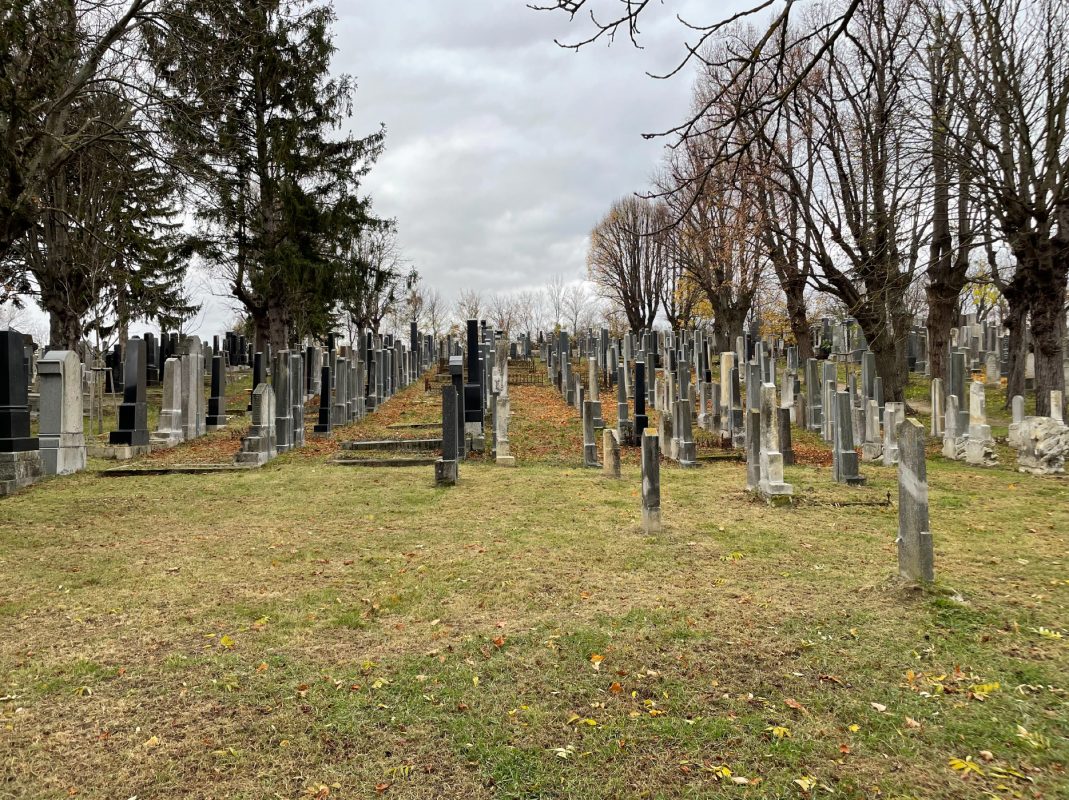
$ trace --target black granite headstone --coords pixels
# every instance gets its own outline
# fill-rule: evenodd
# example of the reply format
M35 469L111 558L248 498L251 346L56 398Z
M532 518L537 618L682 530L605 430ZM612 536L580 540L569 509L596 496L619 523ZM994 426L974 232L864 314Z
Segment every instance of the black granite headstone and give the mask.
M124 402L119 406L118 421L118 429L110 433L109 442L113 445L144 446L149 444L149 433L147 425L146 383L147 377L146 349L144 340L135 337L127 342L125 363L123 373L125 378L124 391Z
M38 439L30 436L30 416L28 402L28 387L24 366L24 336L16 330L0 331L0 452L19 452L37 450L39 446Z

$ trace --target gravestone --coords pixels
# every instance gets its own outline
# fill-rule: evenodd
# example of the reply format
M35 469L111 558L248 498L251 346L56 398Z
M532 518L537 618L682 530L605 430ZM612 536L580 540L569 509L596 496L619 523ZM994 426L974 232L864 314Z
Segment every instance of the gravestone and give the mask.
M455 486L458 479L459 444L463 425L458 408L458 391L452 383L442 388L442 457L435 462L435 481L437 486Z
M881 437L881 423L878 402L874 399L864 401L867 406L865 416L865 429L862 446L861 460L867 462L872 462L881 458L883 454L883 441Z
M9 494L35 482L42 474L39 440L31 435L27 376L24 367L24 336L16 330L0 331L0 496Z
M224 429L227 423L226 408L226 378L224 356L217 353L212 359L211 392L208 402L208 409L206 423L206 431L211 432Z
M109 443L114 446L123 446L133 448L149 448L149 434L147 423L146 383L147 377L146 351L144 341L136 337L127 342L124 369L124 400L118 410L118 429L109 433Z
M281 350L275 354L272 369L272 386L275 409L275 420L276 448L278 453L285 453L294 447L293 431L293 420L290 402L291 395L290 380L290 354L288 350Z
M659 532L662 526L661 515L660 476L659 470L660 462L660 454L658 438L645 432L641 438L641 469L642 481L641 492L642 526L645 533L650 534Z
M897 541L899 574L910 581L931 583L934 579L934 551L929 520L928 486L926 476L926 439L923 427L913 418L900 422L897 433L899 453L898 466L899 500L899 528Z
M183 440L188 442L206 434L206 407L204 393L204 359L201 340L197 337L190 337L182 341L181 377Z
M773 504L793 494L793 487L783 481L783 457L780 451L779 436L779 424L775 384L766 383L761 386L760 403L760 430L759 473L758 492Z
M930 433L932 437L942 437L945 417L943 381L939 378L933 378L931 382L931 388L930 392L931 402L931 420Z
M594 420L594 405L592 401L584 399L582 403L582 422L584 445L584 467L595 468L602 466L598 460L597 446L595 437ZM580 387L580 394L585 391Z
M635 390L634 394L635 414L633 438L625 437L627 430L619 429L621 443L633 444L640 442L642 437L649 425L649 419L646 412L647 396L648 391L647 386L646 365L644 360L635 360Z
M597 358L593 357L588 357L588 379L590 399L593 405L594 419L594 427L596 431L605 428L602 412L602 404L600 400L600 388L598 384L598 365Z
M607 477L617 479L621 478L620 440L617 431L606 427L602 432L603 452L603 474Z
M883 466L892 466L898 463L899 453L899 446L897 438L898 428L905 420L905 407L903 403L893 402L887 402L884 409L884 429Z
M1012 415L1012 421L1008 430L1008 444L1014 448L1019 448L1021 443L1020 434L1020 427L1024 420L1024 398L1020 395L1015 395L1012 399L1011 403Z
M155 447L167 448L175 446L183 441L184 433L182 405L182 380L181 359L173 357L166 360L163 367L163 391L157 429L150 437L151 444Z
M44 475L65 475L84 469L86 464L86 446L83 424L83 400L81 388L81 363L76 353L69 351L50 351L39 360L37 368L40 382L39 442L42 470Z
M795 462L792 441L791 418L792 408L782 407L778 411L779 435L779 444L784 466L792 466Z
M348 376L349 364L349 359L344 356L336 355L334 359L334 369L338 370L336 376L332 375L332 382L336 389L332 392L329 386L321 392L320 417L320 424L323 425L324 396L326 405L325 406L330 428L346 425L349 421L349 405L347 401L349 382Z
M950 460L960 460L964 457L965 445L965 435L957 430L960 423L959 405L959 398L953 394L947 394L946 400L947 405L945 419L942 456Z
M1018 470L1023 473L1038 475L1064 474L1065 468L1065 461L1069 453L1069 426L1051 417L1029 416L1020 423L1017 440L1018 460Z
M977 381L971 383L969 390L969 400L970 404L968 436L965 442L965 462L971 465L991 465L997 463L997 456L994 449L994 441L991 433L991 429L986 420L986 399L985 388L982 382Z
M496 401L495 436L496 465L506 467L513 467L517 464L515 457L511 454L508 435L510 411L510 400L507 392L498 394Z
M746 488L751 491L756 491L760 483L761 419L761 411L756 408L747 409L746 417L747 422L745 430L746 474Z
M857 453L855 449L852 429L851 400L849 393L836 391L833 395L831 411L833 422L833 479L837 482L853 486L863 485L866 480L859 472L859 463Z
M321 367L319 383L319 398L320 398L317 423L313 428L313 435L317 437L329 437L333 432L331 393L332 378L330 365L326 364ZM344 367L345 359L337 359ZM339 378L339 383L344 379Z
M693 408L690 396L675 401L676 415L679 423L678 432L678 461L681 467L697 467L696 445L693 433Z
M260 383L255 388L252 395L252 409L248 431L241 441L241 449L235 456L235 463L263 465L277 456L276 424L278 417L276 406L275 392L271 386L265 383Z
M292 444L295 448L304 446L305 442L304 397L302 382L300 378L303 374L303 353L290 351L290 366L289 371L291 378L289 385L290 391L290 410L292 421Z

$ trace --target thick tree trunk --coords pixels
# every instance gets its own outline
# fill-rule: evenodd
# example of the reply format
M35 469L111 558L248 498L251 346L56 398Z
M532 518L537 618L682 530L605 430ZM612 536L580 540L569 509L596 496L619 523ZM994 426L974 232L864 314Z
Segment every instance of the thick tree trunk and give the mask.
M804 280L800 282L788 282L783 285L783 290L785 294L788 319L790 328L798 349L799 364L805 364L807 360L813 357L813 348L810 327L808 323L804 293L805 285Z
M958 317L958 293L951 290L940 283L933 281L927 289L928 309L927 331L928 335L928 360L931 378L939 378L945 382L947 378L948 355L952 329Z
M1005 409L1011 407L1013 397L1017 395L1024 396L1026 392L1025 379L1025 368L1028 349L1028 332L1027 327L1028 307L1024 300L1007 296L1008 308L1005 324L1009 331L1008 360L1008 373L1005 403Z
M49 303L45 306L49 314L50 327L49 336L49 349L56 350L68 350L77 351L83 335L83 330L80 316L68 305L61 303Z
M1064 391L1065 386L1063 361L1065 297L1065 275L1043 275L1052 284L1035 292L1031 302L1032 312L1032 334L1035 358L1036 415L1047 417L1050 413L1050 394L1052 390Z
M276 306L270 306L267 312L267 318L268 336L273 352L277 352L289 348L289 323L282 309Z
M904 390L909 377L905 357L904 320L900 320L892 327L883 315L869 315L855 311L855 316L865 336L869 348L874 354L876 373L882 380L884 401L902 402L904 398Z

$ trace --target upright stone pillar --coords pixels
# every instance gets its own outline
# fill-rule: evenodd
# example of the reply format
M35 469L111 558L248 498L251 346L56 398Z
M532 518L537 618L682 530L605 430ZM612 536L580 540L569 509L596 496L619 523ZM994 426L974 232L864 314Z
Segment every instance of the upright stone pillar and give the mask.
M204 393L204 359L201 340L197 337L191 337L183 341L182 348L184 352L181 359L181 377L183 440L188 442L206 434L206 407Z
M290 385L290 405L293 430L292 439L293 447L303 447L305 443L304 402L303 385L299 378L294 380L292 376L303 376L303 353L290 351L290 372L291 378Z
M945 418L945 411L944 404L945 396L942 379L938 378L933 378L931 382L931 388L930 392L931 400L931 420L930 433L932 437L942 437Z
M745 431L746 439L745 443L747 479L746 487L750 491L757 491L760 483L761 415L760 410L756 408L749 408L746 413L747 424Z
M588 379L590 396L590 400L593 404L594 420L594 426L595 430L603 429L605 425L602 413L602 404L600 400L600 393L598 367L597 358L593 356L588 358Z
M970 404L968 436L965 443L965 462L972 465L989 465L995 463L997 459L994 450L994 441L991 433L991 429L986 420L986 399L985 388L982 382L977 381L970 384L969 393L969 400Z
M594 406L592 401L584 400L582 404L582 422L584 442L584 467L595 468L602 466L598 461L597 446L595 437L594 418Z
M693 409L691 396L687 396L674 402L677 410L678 426L678 461L681 467L692 467L697 466L696 457L696 444L693 433Z
M641 495L642 517L642 526L645 533L650 534L660 532L662 525L661 517L660 478L659 468L660 464L660 455L657 437L644 432L641 438L641 464L642 482Z
M1012 419L1008 432L1008 444L1017 450L1021 445L1020 431L1021 426L1024 421L1024 398L1020 395L1016 395L1011 399Z
M858 458L854 445L851 410L851 399L848 391L834 392L831 411L833 418L833 477L835 481L853 486L865 484L865 478L859 474Z
M285 453L294 447L293 433L293 421L291 405L290 370L290 354L288 350L282 350L275 354L272 371L272 386L276 410L275 427L277 453Z
M959 402L958 396L954 394L946 394L946 412L943 443L943 456L950 460L961 460L964 456L965 441L962 432L958 430L960 415L958 406Z
M184 433L182 402L182 378L181 359L172 357L165 361L163 367L163 393L157 429L150 437L151 444L155 447L166 448L173 447L183 441Z
M458 407L458 395L454 384L448 384L442 388L442 457L435 463L435 481L438 486L456 486L458 477L459 443L462 429Z
M646 412L647 396L647 384L646 365L644 360L635 360L635 390L634 394L635 408L634 435L635 439L630 442L632 444L640 442L649 424L649 419ZM624 442L624 431L620 430L621 442Z
M779 439L779 445L783 463L784 466L792 466L795 462L792 440L791 419L791 414L794 408L782 407L778 411Z
M608 478L619 479L621 475L620 441L617 431L606 427L602 432L603 454L602 458L603 468L603 474Z
M37 368L40 381L39 443L43 474L58 475L70 474L84 469L86 464L86 447L83 424L83 402L81 386L81 363L76 353L71 351L51 351L38 360Z
M899 566L899 575L911 581L931 583L934 579L934 552L929 520L928 486L926 476L926 439L923 427L914 419L908 419L901 423L898 430L899 452L898 470L899 488L899 529L897 541Z

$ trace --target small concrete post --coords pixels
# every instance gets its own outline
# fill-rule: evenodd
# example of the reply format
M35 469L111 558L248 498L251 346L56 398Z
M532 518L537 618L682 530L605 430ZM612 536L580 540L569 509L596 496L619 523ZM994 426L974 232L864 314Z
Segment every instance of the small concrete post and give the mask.
M930 582L934 580L934 561L933 542L930 530L925 454L926 439L923 428L916 420L911 418L901 423L898 430L899 454L898 470L899 484L899 532L897 542L900 575L909 580L920 582Z
M660 476L659 472L660 460L659 440L655 435L644 434L641 438L642 489L641 493L642 513L642 528L649 535L660 531L662 527L660 501Z

